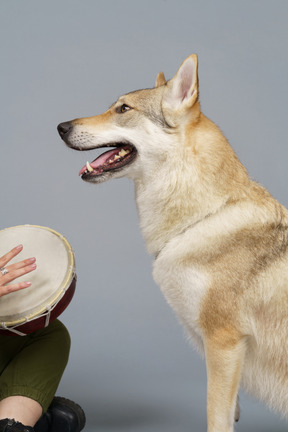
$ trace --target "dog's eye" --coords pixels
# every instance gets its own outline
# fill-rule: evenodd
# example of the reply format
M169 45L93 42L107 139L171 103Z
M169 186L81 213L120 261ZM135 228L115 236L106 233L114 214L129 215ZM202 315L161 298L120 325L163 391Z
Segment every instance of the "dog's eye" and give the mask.
M131 109L131 107L127 106L129 105L123 104L117 107L116 108L116 112L120 114L124 113Z

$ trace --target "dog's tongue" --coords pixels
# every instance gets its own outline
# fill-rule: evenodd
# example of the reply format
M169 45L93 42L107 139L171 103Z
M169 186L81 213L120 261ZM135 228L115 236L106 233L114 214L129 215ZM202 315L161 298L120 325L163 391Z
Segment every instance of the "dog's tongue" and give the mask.
M114 158L119 152L122 149L117 148L116 149L110 150L104 153L92 162L90 163L90 167L91 167L96 171L101 172L104 165L106 165L110 160L112 164L112 162ZM86 165L84 166L83 166L79 173L79 177L80 176L87 170L87 165Z

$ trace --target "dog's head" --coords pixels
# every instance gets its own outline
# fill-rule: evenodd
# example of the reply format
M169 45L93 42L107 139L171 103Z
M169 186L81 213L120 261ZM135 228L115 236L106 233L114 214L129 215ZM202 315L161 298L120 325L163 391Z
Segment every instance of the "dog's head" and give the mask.
M179 145L179 134L176 141L174 132L185 128L196 120L200 112L198 98L197 55L191 55L182 64L174 78L167 82L162 72L158 74L155 88L135 91L120 97L107 111L100 115L93 117L77 119L59 124L58 131L61 137L69 147L80 151L102 148L111 148L82 168L79 173L84 181L98 183L114 178L126 176L135 179L144 170L153 171L154 176L159 164L168 159L170 151L176 152ZM181 130L180 135L186 132Z

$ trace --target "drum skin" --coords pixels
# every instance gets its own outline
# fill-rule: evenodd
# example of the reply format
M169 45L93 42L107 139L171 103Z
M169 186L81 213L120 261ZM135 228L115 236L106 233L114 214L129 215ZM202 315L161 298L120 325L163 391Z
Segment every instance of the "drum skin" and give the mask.
M67 290L62 298L53 309L50 315L49 324L57 318L67 307L71 301L74 295L76 287L76 275L75 275L70 286ZM16 327L16 330L26 335L35 332L35 331L45 327L46 321L46 316L41 316L39 317L20 325ZM13 336L20 336L12 331L0 328L0 335Z

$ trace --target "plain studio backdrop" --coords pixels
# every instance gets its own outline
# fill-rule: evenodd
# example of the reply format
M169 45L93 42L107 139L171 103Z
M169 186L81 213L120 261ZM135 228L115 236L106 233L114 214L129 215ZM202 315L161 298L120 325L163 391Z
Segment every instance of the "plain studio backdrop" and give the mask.
M59 138L56 128L58 123L78 117L96 115L107 109L121 94L141 88L153 87L158 72L162 70L168 79L173 76L184 59L192 53L198 53L199 59L200 99L203 112L219 125L252 177L267 187L282 204L288 205L287 185L288 181L287 156L288 1L284 0L200 1L149 0L144 1L82 0L0 0L1 67L1 195L1 228L29 223L51 227L66 236L73 248L76 256L78 280L75 297L61 318L70 331L72 339L71 357L57 394L76 400L85 409L87 417L86 431L181 432L204 431L206 426L206 376L204 363L186 340L185 333L154 282L151 274L152 258L148 256L138 224L133 183L126 179L113 181L96 186L85 183L77 176L80 168L95 156L69 150ZM287 432L288 425L264 406L241 393L242 416L236 431Z

